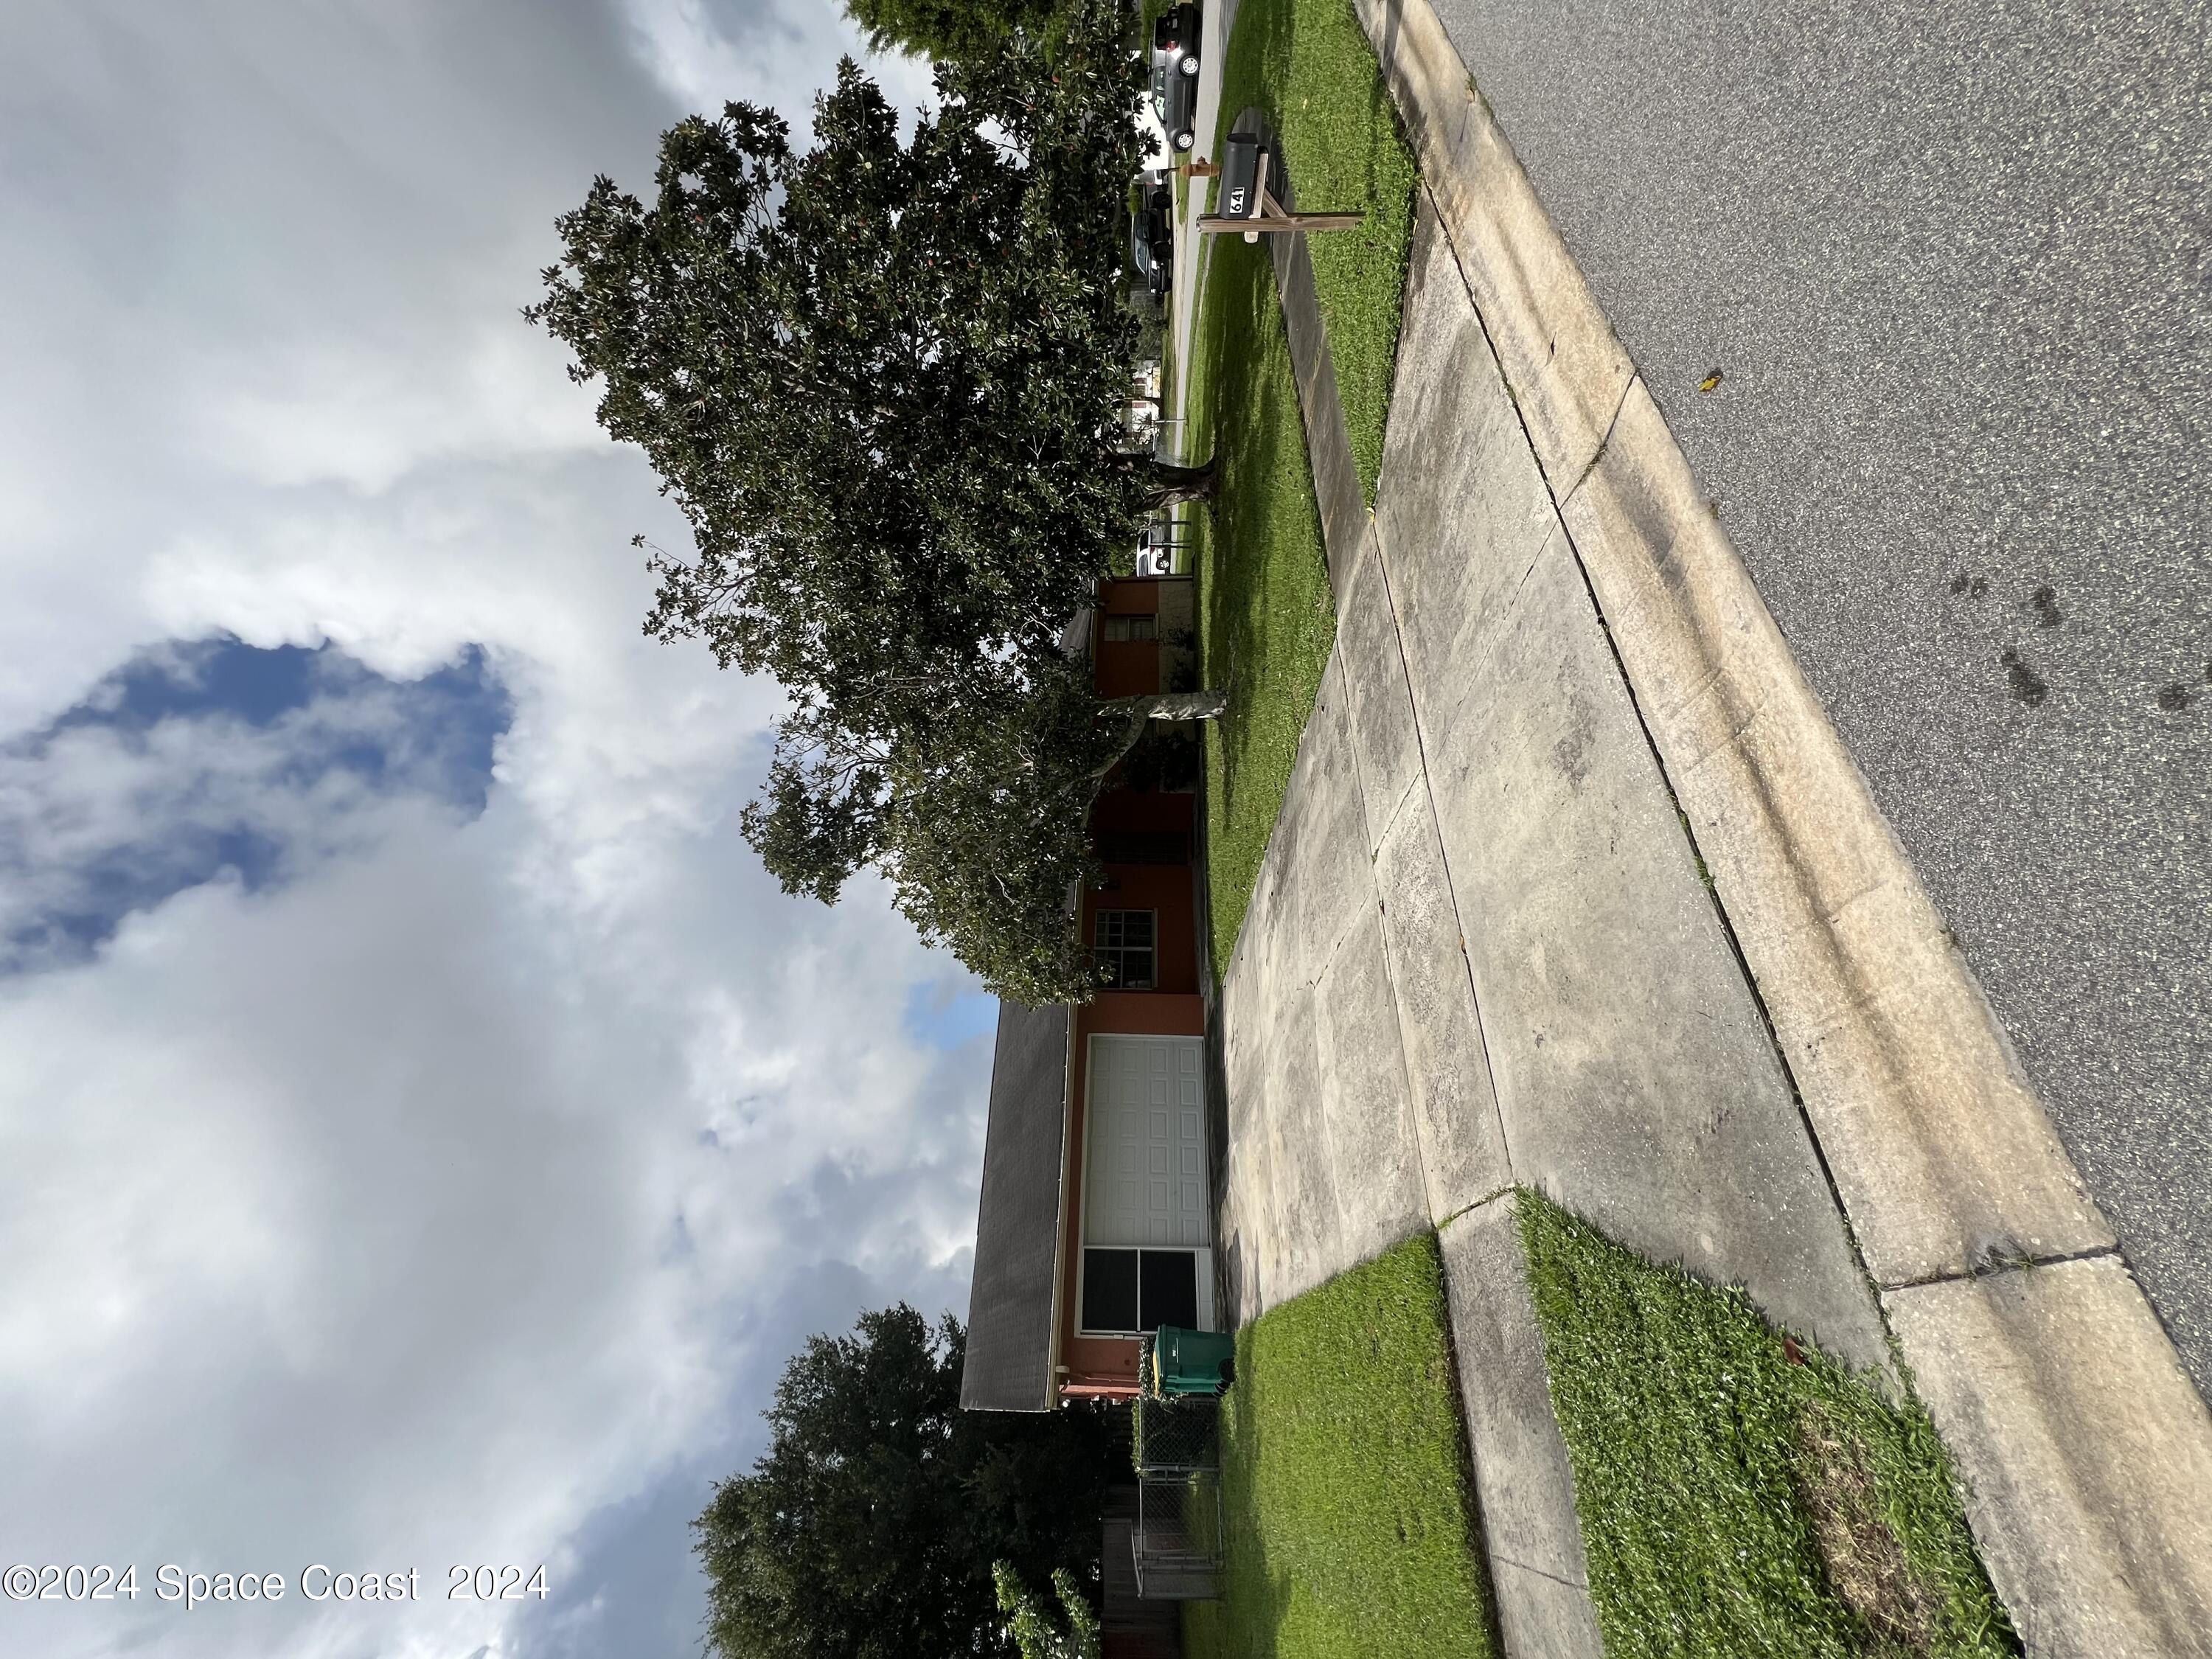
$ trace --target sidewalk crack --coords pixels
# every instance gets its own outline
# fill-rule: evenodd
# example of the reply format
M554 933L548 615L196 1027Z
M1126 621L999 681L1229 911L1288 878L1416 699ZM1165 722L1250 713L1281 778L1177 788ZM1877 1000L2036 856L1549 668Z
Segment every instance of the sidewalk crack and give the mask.
M1501 1554L1493 1554L1493 1559L1500 1565L1508 1566L1538 1576L1571 1589L1588 1594L1588 1585L1523 1562L1514 1560Z
M2125 1259L2118 1245L2112 1245L2043 1255L2000 1256L1992 1252L1984 1264L1960 1270L1946 1270L1919 1278L1879 1285L1883 1294L1953 1283L1984 1281L2071 1263L2112 1258Z
M1440 1233L1459 1220L1517 1190L1515 1185L1508 1183L1486 1193L1434 1223L1436 1230Z
M1513 1149L1506 1130L1481 997L1475 983L1471 957L1466 945L1467 927L1443 833L1426 754L1427 744L1419 697L1415 694L1389 567L1385 539L1378 520L1372 525L1376 573L1390 623L1390 633L1410 712L1419 775L1406 793L1409 799L1417 786L1426 804L1444 893L1451 907L1453 923L1460 942L1460 955L1490 1095L1492 1121L1510 1171L1514 1168ZM1439 217L1438 234L1444 234Z

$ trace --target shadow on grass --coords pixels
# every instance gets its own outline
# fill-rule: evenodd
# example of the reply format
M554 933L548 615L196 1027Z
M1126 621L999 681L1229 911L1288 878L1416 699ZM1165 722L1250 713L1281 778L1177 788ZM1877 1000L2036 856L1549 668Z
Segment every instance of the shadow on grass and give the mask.
M1200 578L1200 635L1203 678L1228 696L1229 714L1208 729L1206 779L1207 850L1213 962L1226 969L1334 640L1334 616L1303 423L1267 250L1226 238L1215 247L1194 359L1206 362L1206 400L1221 465L1222 489L1211 514L1200 515L1194 550Z
M1223 1487L1227 1559L1221 1601L1186 1608L1186 1659L1351 1659L1351 1656L1493 1656L1497 1650L1468 1492L1437 1246L1425 1233L1265 1315L1238 1334L1238 1380L1223 1403Z
M1419 173L1370 47L1348 0L1250 0L1240 8L1224 63L1220 110L1224 131L1249 106L1261 109L1279 145L1282 164L1305 211L1359 211L1367 216L1359 228L1316 234L1309 240L1316 289L1363 490L1372 503L1381 466Z
M1227 236L1215 241L1187 367L1192 453L1218 454L1222 463L1222 498L1194 528L1194 567L1200 575L1200 671L1206 684L1229 694L1231 714L1207 738L1207 854L1212 958L1218 973L1227 968L1334 639L1334 611L1301 417L1267 248ZM1370 501L1379 474L1410 245L1416 170L1351 0L1246 0L1223 60L1222 129L1254 106L1265 113L1303 206L1364 211L1360 229L1316 236L1310 245L1316 288L1356 465Z

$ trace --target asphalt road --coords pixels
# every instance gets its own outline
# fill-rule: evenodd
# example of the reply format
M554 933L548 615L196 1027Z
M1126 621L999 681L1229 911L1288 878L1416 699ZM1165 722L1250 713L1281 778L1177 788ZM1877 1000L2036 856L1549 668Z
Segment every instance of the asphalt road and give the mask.
M2211 6L2102 0L1927 0L1905 7L1820 0L1436 0L1443 19L1721 512L1760 588L1954 931L2203 1391L2212 1395L2212 451Z

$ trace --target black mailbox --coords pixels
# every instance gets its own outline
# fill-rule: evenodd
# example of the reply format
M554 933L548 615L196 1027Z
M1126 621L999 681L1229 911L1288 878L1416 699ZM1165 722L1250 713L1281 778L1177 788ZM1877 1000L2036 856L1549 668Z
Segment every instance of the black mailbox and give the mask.
M1263 214L1264 162L1267 152L1255 134L1234 132L1227 139L1222 161L1217 199L1220 217L1230 219L1250 219Z

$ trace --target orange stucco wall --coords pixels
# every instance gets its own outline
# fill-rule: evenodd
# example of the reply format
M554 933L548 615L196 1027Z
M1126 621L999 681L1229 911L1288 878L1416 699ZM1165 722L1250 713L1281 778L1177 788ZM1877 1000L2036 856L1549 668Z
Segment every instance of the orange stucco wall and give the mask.
M1194 794L1186 792L1156 792L1116 789L1102 795L1092 807L1091 823L1094 833L1102 834L1115 830L1188 830L1194 824Z
M1203 1036L1205 1005L1199 994L1194 872L1187 860L1178 864L1106 864L1106 887L1083 894L1079 920L1085 939L1091 937L1097 908L1151 908L1158 916L1155 990L1104 991L1077 1011L1068 1133L1071 1154L1060 1257L1060 1382L1064 1394L1126 1394L1135 1387L1138 1346L1134 1339L1077 1336L1077 1269L1081 1245L1089 1037L1094 1035ZM1115 789L1100 796L1092 811L1092 833L1104 837L1116 832L1193 835L1195 797L1188 793ZM1160 689L1158 641L1106 643L1101 639L1093 648L1097 686L1102 696L1147 695ZM1152 579L1115 579L1100 584L1100 615L1153 615L1158 609L1158 582Z
M1161 683L1160 654L1158 641L1111 641L1104 639L1103 622L1094 651L1095 684L1100 696L1112 697L1151 695L1159 690ZM1100 617L1158 614L1158 581L1147 579L1118 579L1102 583L1098 607Z
M1096 688L1102 697L1151 696L1161 690L1160 650L1158 640L1098 643L1096 653Z
M1159 578L1140 577L1109 579L1100 584L1098 610L1104 615L1134 615L1156 614L1158 609Z

